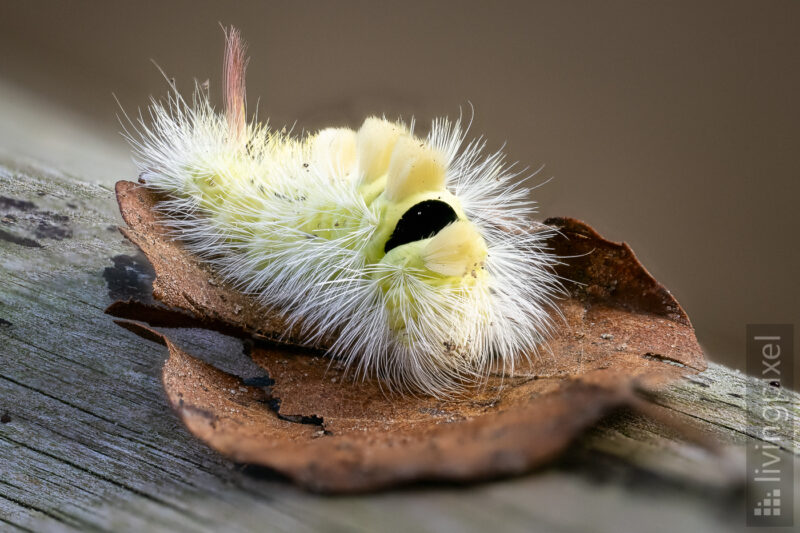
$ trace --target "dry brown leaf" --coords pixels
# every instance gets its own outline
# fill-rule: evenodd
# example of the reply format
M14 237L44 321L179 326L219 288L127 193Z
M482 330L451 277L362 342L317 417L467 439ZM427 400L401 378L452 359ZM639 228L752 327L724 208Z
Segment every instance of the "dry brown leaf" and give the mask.
M191 432L221 453L237 461L269 467L310 489L330 492L363 491L422 479L471 480L521 473L554 457L580 432L617 407L630 404L636 388L652 389L682 375L705 369L705 361L687 316L672 296L646 272L627 245L608 242L588 226L573 219L551 219L544 222L561 230L549 243L561 257L569 257L558 273L571 281L571 295L557 304L564 319L532 365L522 365L511 375L490 377L484 386L454 400L388 394L376 380L355 384L335 363L315 352L282 345L258 346L250 355L275 381L269 388L253 387L185 353L155 331L133 322L119 322L124 326L168 345L170 356L163 369L163 382L170 402ZM155 195L130 181L117 183L117 197L128 228L122 232L147 255L155 269L154 295L165 307L117 301L108 311L116 316L161 325L199 325L227 332L274 339L286 327L279 314L261 307L222 281L170 239L154 214Z

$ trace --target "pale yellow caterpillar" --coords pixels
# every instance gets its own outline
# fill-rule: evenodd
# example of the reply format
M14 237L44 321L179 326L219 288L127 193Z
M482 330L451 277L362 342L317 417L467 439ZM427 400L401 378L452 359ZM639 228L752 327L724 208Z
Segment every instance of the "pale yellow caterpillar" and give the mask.
M427 137L415 136L412 125L369 117L357 131L334 127L297 138L246 119L244 75L247 61L238 31L226 32L225 114L216 113L205 90L198 87L189 103L175 89L164 103L153 101L148 122L140 118L130 138L144 184L168 197L158 208L187 248L240 288L300 326L304 344L317 345L322 339L335 338L329 352L362 377L378 377L388 385L438 395L452 394L471 382L481 381L496 364L504 368L532 355L550 327L549 302L560 286L550 267L557 261L545 246L549 231L531 231L535 204L519 175L506 166L501 152L484 155L485 140L466 142L460 121L434 120Z

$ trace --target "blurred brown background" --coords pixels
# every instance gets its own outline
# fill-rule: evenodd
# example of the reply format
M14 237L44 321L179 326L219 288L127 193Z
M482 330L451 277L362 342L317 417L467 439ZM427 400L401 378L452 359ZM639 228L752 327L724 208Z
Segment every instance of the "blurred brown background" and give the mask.
M374 2L124 2L3 2L0 8L0 151L15 157L30 157L104 184L133 176L134 169L119 131L114 93L129 112L147 103L148 95L164 95L167 85L148 59L152 58L188 92L195 77L219 88L223 38L218 22L239 26L250 45L251 61L248 76L250 107L275 126L296 124L296 130L335 125L357 126L371 112L416 117L421 126L442 113L452 116L475 105L474 135L485 134L493 148L505 145L509 158L533 169L546 165L536 179L556 178L535 192L543 216L568 215L586 220L611 239L628 241L654 276L670 288L689 313L712 360L743 368L745 324L756 322L800 322L798 275L800 268L797 214L800 143L800 1L722 1L708 2L405 2L391 5Z

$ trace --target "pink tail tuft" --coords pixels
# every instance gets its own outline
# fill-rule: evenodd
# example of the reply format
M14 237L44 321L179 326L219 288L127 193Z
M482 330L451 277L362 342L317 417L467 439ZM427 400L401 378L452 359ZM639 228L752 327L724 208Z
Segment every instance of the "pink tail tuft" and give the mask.
M225 30L226 46L223 77L224 81L224 96L227 120L234 142L243 139L246 123L246 95L245 78L246 70L249 59L245 57L246 46L238 29L231 27Z

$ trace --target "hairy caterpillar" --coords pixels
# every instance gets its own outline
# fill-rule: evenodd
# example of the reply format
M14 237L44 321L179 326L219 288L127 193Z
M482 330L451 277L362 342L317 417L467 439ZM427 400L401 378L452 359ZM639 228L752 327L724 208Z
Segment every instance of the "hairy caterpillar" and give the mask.
M144 185L167 196L158 206L177 238L240 289L250 293L300 327L304 342L312 346L327 338L335 339L329 351L362 377L375 375L391 386L438 395L452 394L468 383L481 381L495 364L505 368L533 354L549 328L549 301L561 288L550 267L557 261L544 244L550 233L529 220L536 207L518 174L505 164L502 152L485 155L485 140L466 142L460 121L437 119L425 138L414 135L414 126L375 117L367 118L359 129L331 128L297 138L246 118L244 77L247 63L244 46L237 29L226 30L225 113L216 113L205 90L198 86L190 103L173 89L165 102L152 101L149 122L140 117L130 138Z

